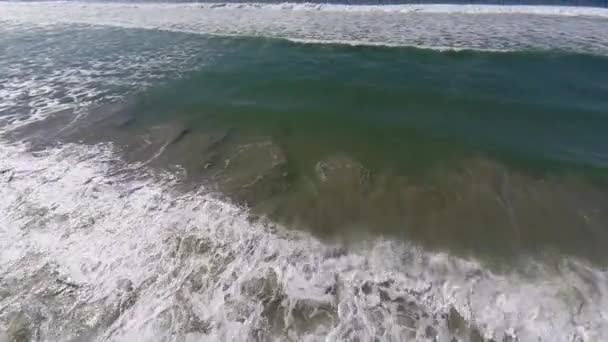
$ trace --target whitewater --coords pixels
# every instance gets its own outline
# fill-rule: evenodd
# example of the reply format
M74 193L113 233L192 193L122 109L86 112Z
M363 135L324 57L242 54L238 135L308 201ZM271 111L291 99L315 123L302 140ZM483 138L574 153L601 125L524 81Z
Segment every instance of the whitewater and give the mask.
M473 49L477 50L508 51L527 49L554 49L606 55L608 51L608 39L605 34L605 20L608 16L608 9L602 8L543 6L455 5L342 5L323 4L193 3L108 3L82 2L2 2L0 6L1 20L6 21L6 25L29 23L41 26L65 24L101 25L128 28L140 28L223 36L280 38L305 43L316 43L387 46L409 46L445 50Z
M50 118L61 109L79 112L100 101L121 101L122 94L103 91L105 84L125 84L143 90L149 85L139 73L166 68L173 78L193 70L187 55L171 60L151 53L145 62L125 54L119 66L130 76L112 74L115 63L100 60L83 69L63 69L42 55L30 55L30 64L46 64L48 76L37 78L20 73L20 66L7 60L2 66L13 73L0 86L0 248L0 342L12 337L45 341L71 341L75 340L128 341L271 340L286 338L294 340L419 340L438 341L488 339L503 341L608 341L608 270L568 257L552 265L534 259L523 260L517 269L498 273L480 261L427 250L414 244L375 236L353 247L323 242L308 234L250 215L248 210L201 188L186 192L176 189L176 176L147 169L144 165L126 163L111 143L92 145L68 143L41 149L10 139L10 132L29 124ZM0 4L0 21L7 31L62 28L77 25L162 30L229 36L258 36L303 42L411 46L432 48L510 50L529 48L608 53L608 35L604 35L608 10L558 7L418 5L384 6L219 4L146 4L54 2L34 3L4 2ZM554 22L575 19L558 30ZM54 93L60 83L62 95ZM75 102L61 101L68 96Z

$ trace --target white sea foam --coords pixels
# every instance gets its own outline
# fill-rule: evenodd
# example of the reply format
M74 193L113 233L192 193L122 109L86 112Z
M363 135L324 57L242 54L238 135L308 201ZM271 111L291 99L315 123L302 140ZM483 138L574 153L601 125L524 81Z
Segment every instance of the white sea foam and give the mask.
M535 48L558 49L608 54L608 31L606 23L608 9L580 7L535 6L461 5L342 5L320 4L261 4L251 3L229 4L182 4L142 3L138 4L71 2L15 3L0 3L1 20L40 24L74 23L164 30L233 36L257 36L288 39L319 43L329 43L340 42L359 45L415 46L431 48L510 50Z
M196 3L165 3L159 2L151 3L107 2L76 2L78 7L113 8L137 8L172 9L179 10L184 8L191 9L206 9L215 10L230 9L241 10L245 9L291 11L318 11L341 12L361 12L408 13L412 12L421 13L453 13L476 14L525 14L571 16L581 16L608 17L608 9L599 7L540 5L508 5L476 4L397 4L375 5L357 5L322 3L260 3L252 2L224 3L220 2ZM11 2L15 5L25 5L25 7L38 6L57 6L74 5L75 1L45 1L39 2L34 1L26 3L18 2Z
M608 9L604 8L590 7L556 6L544 5L494 5L472 4L398 4L376 5L359 5L304 3L292 3L287 2L278 4L258 3L216 3L200 4L201 7L210 9L227 8L241 9L246 8L304 11L322 11L351 12L418 13L451 13L474 14L526 14L547 15L570 16L588 16L608 18Z
M68 340L78 335L110 341L151 340L240 340L264 336L269 326L284 328L276 333L304 340L348 340L356 336L365 341L377 336L387 340L427 339L435 334L441 342L456 334L444 317L453 306L469 324L477 327L485 337L500 340L506 335L518 337L520 341L608 341L608 271L573 260L565 260L555 267L531 259L526 272L495 274L475 260L466 260L449 254L428 251L409 243L377 238L350 249L324 243L305 233L288 231L269 222L250 220L247 210L217 199L203 190L186 193L176 191L171 175L152 175L132 171L109 145L86 146L69 144L39 152L28 152L26 145L1 140L0 145L0 334L20 326L41 340L52 341ZM313 17L312 21L326 25L315 29L305 23L307 15L284 19L287 9L250 6L255 16L238 6L228 5L226 11L189 5L140 5L73 3L28 4L0 3L1 19L16 31L47 25L82 23L225 34L283 32L288 39L330 39L328 35L316 37L335 17ZM60 84L70 96L113 98L105 87L122 79L135 87L145 86L145 79L137 76L154 68L174 68L176 73L189 69L182 59L165 59L153 50L143 60L125 53L119 66L99 60L86 67L72 68L52 63L53 54L44 72L15 64L9 79L0 89L0 111L22 106L34 116L20 122L3 115L4 131L47 116L57 109L85 105L90 102L55 103L55 90ZM352 43L370 38L351 38L359 24L372 25L366 11L365 17L348 17L327 34L340 38L348 32ZM602 31L595 20L585 19L566 32L576 38L580 26ZM24 65L41 64L46 58L33 56ZM162 8L176 8L169 17L155 13ZM229 24L221 21L234 16L234 31L228 32ZM430 26L429 38L441 31L438 26ZM590 40L586 44L602 48L604 43ZM402 22L403 17L381 17L389 21ZM437 41L425 40L425 46L440 46ZM313 33L302 37L294 33L309 30ZM322 6L320 12L341 12ZM433 20L422 19L418 24L431 25ZM544 26L554 20L539 17ZM455 22L474 26L466 18ZM172 50L164 54L174 56L180 52ZM190 51L177 44L176 50Z
M214 56L198 54L202 46L193 40L183 41L178 44L165 44L164 38L157 35L112 35L111 28L83 27L68 25L58 25L44 26L15 22L0 27L0 46L6 48L0 60L0 121L12 121L14 126L18 122L24 124L44 118L50 113L66 109L82 109L99 102L118 101L153 84L157 85L164 80L178 78L187 73L202 67ZM44 40L44 44L37 43Z
M424 339L429 324L443 342L450 335L444 315L454 306L469 323L477 325L485 336L501 340L505 334L516 336L522 341L570 341L574 340L599 341L608 339L608 273L571 260L550 271L540 263L529 263L534 276L493 274L478 263L445 254L428 252L409 244L379 238L350 251L322 243L304 233L288 232L269 223L249 221L246 210L205 195L204 191L184 194L173 191L171 177L129 176L129 180L107 174L124 166L107 146L67 145L33 155L22 146L2 142L0 149L0 213L0 284L5 293L0 302L0 330L7 329L6 318L21 311L42 340L65 340L96 328L101 340L128 340L134 336L148 340L195 338L238 340L255 336L276 313L292 338L301 338L343 340L356 335L365 340L374 336L397 339L412 338ZM310 329L298 328L299 315L325 318ZM42 314L46 321L37 321Z

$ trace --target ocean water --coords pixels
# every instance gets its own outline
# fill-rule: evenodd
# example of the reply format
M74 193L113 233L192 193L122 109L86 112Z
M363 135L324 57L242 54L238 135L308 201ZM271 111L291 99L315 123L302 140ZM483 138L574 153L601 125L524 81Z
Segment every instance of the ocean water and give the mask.
M568 7L424 5L357 6L318 4L209 4L178 3L1 2L0 11L0 341L272 341L277 340L442 341L608 341L608 138L608 9Z

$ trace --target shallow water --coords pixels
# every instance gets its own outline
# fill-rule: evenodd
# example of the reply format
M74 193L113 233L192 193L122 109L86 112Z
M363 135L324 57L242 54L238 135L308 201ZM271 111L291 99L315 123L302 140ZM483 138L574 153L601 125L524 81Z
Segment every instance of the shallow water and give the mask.
M608 127L608 69L606 20L600 16L564 17L558 15L382 12L339 8L211 7L174 4L6 4L2 7L0 116L3 134L0 232L0 332L37 340L123 340L252 339L328 339L505 340L601 340L607 337L605 276L608 211L608 143L603 134Z

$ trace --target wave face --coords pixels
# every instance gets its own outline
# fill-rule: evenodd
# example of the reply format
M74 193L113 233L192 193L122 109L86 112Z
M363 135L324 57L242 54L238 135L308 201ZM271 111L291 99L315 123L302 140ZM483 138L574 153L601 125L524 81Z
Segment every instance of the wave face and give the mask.
M202 34L249 36L374 44L478 49L557 49L578 53L572 60L604 64L604 57L579 55L583 53L605 54L605 19L584 17L570 18L513 14L509 16L428 13L421 17L408 13L363 11L260 8L202 8L192 5L143 5L72 3L28 4L1 3L0 132L0 339L55 341L92 340L106 341L269 340L396 340L607 341L608 274L605 267L559 254L558 259L524 258L520 266L501 269L473 257L424 247L413 241L371 234L353 244L330 242L252 214L250 210L201 185L183 190L182 177L185 167L154 168L154 164L194 134L195 126L167 133L171 128L157 123L167 117L186 117L199 110L193 88L209 91L215 99L236 98L233 109L261 104L267 94L252 87L246 95L257 94L257 102L245 97L225 69L246 47L269 78L286 75L279 62L262 68L269 60L260 52L277 48L314 70L320 61L301 57L328 49L347 60L353 51L365 53L371 63L391 58L393 50L277 43L263 39L210 37ZM132 120L123 110L147 108L136 116L148 129L140 142L131 130L122 131L113 126L132 128ZM579 107L592 113L601 112L605 98L585 91L590 100ZM492 59L499 55L511 62L522 62L508 54L456 54L453 58ZM131 160L132 144L151 147L144 160ZM518 23L532 29L527 37L510 32ZM318 166L324 177L331 177L331 162ZM434 52L421 60L445 59L444 53ZM420 51L399 50L406 58L420 56ZM160 129L170 136L169 142L155 140ZM603 171L602 150L592 156ZM361 74L357 87L375 79ZM546 188L557 184L543 178L537 182ZM381 22L391 28L374 33ZM602 217L588 211L587 221ZM562 61L560 53L543 55ZM521 188L533 193L539 189L525 185ZM453 25L452 37L443 30ZM330 75L340 70L323 68ZM186 150L200 157L198 149ZM247 89L252 80L240 83ZM555 196L564 193L558 185ZM196 140L199 147L209 142ZM268 146L256 140L254 146Z

